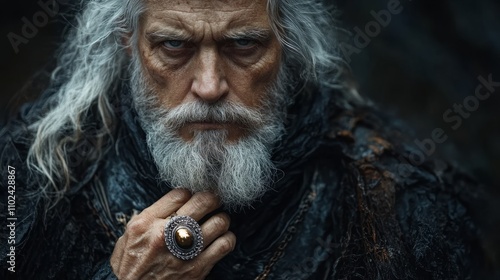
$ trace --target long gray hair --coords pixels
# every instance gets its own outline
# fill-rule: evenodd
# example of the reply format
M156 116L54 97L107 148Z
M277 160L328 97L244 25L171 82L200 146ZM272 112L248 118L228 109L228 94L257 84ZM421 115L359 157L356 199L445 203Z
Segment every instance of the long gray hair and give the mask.
M50 201L51 206L61 199L75 180L74 170L80 163L98 160L105 153L105 148L112 142L116 121L116 109L113 105L113 96L124 79L129 78L128 69L130 62L126 49L136 45L139 20L144 8L140 0L89 0L82 3L83 10L76 18L76 23L61 48L56 69L52 72L51 81L54 92L47 101L43 115L29 126L33 134L33 142L29 150L27 162L30 170L41 176L42 180L39 194ZM329 87L336 87L340 85L338 78L342 68L342 61L337 54L339 43L335 34L335 28L330 14L323 4L314 0L268 0L267 8L271 25L284 50L284 62L301 70L295 79L301 81ZM70 161L69 155L81 146L83 140L93 145L82 155L83 159Z

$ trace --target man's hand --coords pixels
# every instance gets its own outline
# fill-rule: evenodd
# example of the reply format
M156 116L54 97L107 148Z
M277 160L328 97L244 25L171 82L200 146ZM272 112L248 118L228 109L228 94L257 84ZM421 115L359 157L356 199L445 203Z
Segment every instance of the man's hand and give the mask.
M152 205L144 210L138 215L133 217L127 225L124 235L118 239L111 257L111 265L114 272L119 279L204 279L218 261L234 249L236 238L234 234L228 230L230 223L229 215L223 213L214 215L201 225L204 241L204 249L198 256L191 260L185 261L178 259L169 252L165 244L163 231L168 217L175 212L179 215L189 216L198 221L206 215L219 207L220 201L215 195L207 192L191 195L187 190L174 189Z

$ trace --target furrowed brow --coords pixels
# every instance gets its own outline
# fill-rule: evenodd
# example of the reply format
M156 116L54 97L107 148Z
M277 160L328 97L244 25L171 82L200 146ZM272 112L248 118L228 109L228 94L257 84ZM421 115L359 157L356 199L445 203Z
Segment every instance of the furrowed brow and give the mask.
M145 37L151 42L159 42L167 40L178 40L187 41L191 39L191 36L190 36L184 32L177 30L155 30L157 31L146 32Z
M224 39L229 40L245 39L266 40L270 38L272 34L272 30L268 29L263 29L256 28L252 29L240 30L231 31L227 32L224 36Z

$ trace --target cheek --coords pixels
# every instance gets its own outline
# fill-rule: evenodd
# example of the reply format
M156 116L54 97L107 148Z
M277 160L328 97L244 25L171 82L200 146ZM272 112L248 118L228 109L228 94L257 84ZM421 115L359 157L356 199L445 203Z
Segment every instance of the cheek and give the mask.
M188 68L172 70L163 62L159 54L153 50L152 50L147 47L141 47L141 59L143 66L146 79L162 105L167 108L171 108L176 106L181 103L185 96L185 93L189 91Z
M256 63L247 68L231 69L227 72L228 82L231 89L241 102L247 106L254 107L260 106L266 97L265 95L270 86L275 82L281 63L280 49L276 48L269 51Z

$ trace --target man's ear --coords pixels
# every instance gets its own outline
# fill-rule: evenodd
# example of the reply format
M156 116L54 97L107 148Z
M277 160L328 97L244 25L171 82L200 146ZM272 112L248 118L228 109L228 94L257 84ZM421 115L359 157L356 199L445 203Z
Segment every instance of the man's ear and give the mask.
M131 56L132 56L132 48L130 42L131 44L132 33L127 33L120 39L122 39L122 43L125 48L128 55Z

